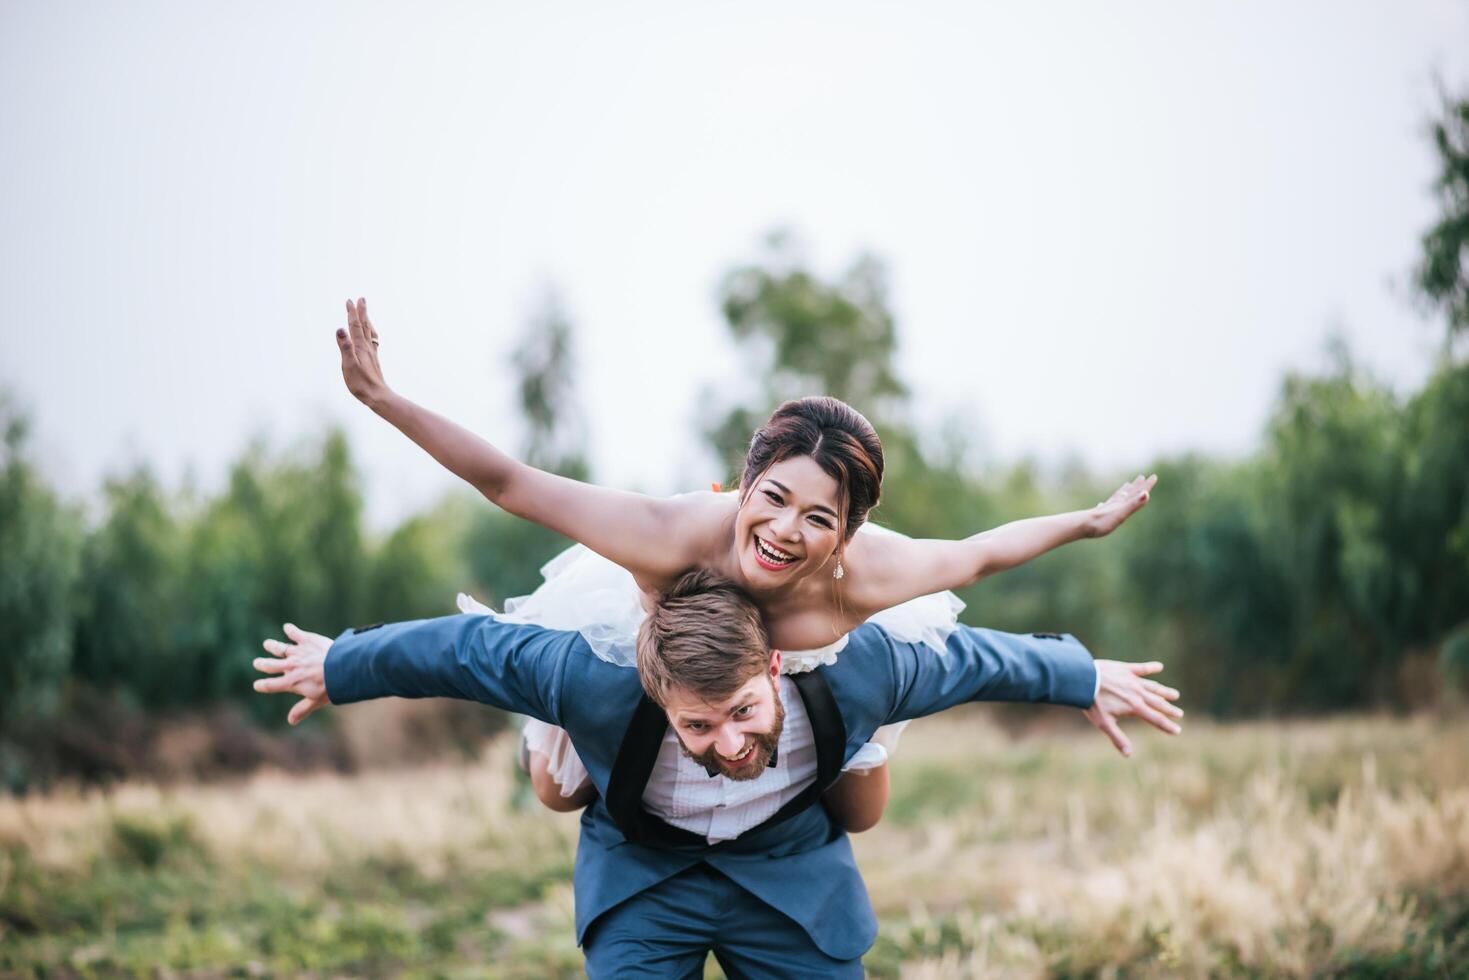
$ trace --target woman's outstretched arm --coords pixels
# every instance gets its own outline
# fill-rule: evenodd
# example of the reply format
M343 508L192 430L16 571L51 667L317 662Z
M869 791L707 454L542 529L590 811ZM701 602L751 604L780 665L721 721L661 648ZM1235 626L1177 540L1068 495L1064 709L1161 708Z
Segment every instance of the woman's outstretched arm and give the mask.
M596 486L542 471L513 459L470 431L394 392L385 381L377 354L377 335L368 317L365 299L347 303L348 326L337 331L344 381L353 395L500 508L568 536L631 571L639 580L671 578L699 562L698 517L705 512L685 498L666 499Z
M1157 476L1139 476L1120 487L1109 499L1089 509L1015 521L961 540L913 539L898 535L860 535L848 550L850 561L849 590L856 615L868 615L916 597L968 585L984 577L1015 567L1056 548L1080 539L1104 537L1147 504Z

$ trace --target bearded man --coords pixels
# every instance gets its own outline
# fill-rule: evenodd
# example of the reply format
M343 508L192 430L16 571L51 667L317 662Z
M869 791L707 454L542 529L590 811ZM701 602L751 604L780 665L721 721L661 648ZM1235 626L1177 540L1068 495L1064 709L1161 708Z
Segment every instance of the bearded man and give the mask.
M1085 709L1089 720L1124 748L1116 719L1134 714L1174 734L1177 692L1145 677L1163 666L1095 660L1075 638L1053 634L1017 635L967 627L955 629L942 655L921 644L897 642L874 623L856 628L837 662L802 674L782 675L757 608L738 588L705 572L691 572L663 597L641 626L637 672L595 657L580 634L468 615L351 630L335 640L287 627L291 643L270 640L256 667L274 676L255 682L257 691L300 694L289 718L294 724L319 707L387 696L463 698L526 714L566 729L599 794L583 813L574 876L577 936L590 977L699 977L711 951L729 977L862 976L861 957L876 938L877 924L846 833L820 802L878 727L977 700L1055 703Z

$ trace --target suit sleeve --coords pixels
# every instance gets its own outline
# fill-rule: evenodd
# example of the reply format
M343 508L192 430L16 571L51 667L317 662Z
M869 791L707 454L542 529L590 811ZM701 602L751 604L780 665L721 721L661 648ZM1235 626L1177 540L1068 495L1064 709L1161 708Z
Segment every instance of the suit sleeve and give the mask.
M942 656L922 644L891 642L895 685L895 705L889 721L926 716L967 701L1000 701L1050 703L1082 708L1090 707L1095 697L1097 674L1090 652L1074 637L1055 634L1014 634L960 625L948 639Z
M561 691L567 656L581 637L577 633L544 629L533 625L504 623L485 615L463 615L348 630L332 643L323 666L328 699L336 705L390 696L413 698L448 697L481 702L560 725Z

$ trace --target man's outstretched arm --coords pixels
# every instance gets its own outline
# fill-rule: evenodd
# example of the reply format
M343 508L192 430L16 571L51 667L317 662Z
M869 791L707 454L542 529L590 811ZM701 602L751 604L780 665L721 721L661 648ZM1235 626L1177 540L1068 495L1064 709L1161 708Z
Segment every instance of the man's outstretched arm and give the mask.
M413 697L449 697L478 701L559 724L561 679L567 653L579 635L525 624L503 623L489 616L466 615L349 630L335 641L286 625L291 644L268 639L264 648L275 657L256 659L255 668L274 676L255 681L255 689L265 693L288 692L302 696L287 718L293 725L326 703L341 704L388 696Z
M1117 723L1121 717L1136 716L1171 735L1181 730L1174 720L1184 713L1173 704L1180 693L1144 676L1163 670L1161 662L1137 664L1095 659L1075 637L1052 634L1018 634L961 626L949 637L943 656L919 645L894 643L893 659L896 681L896 705L893 720L931 714L963 702L979 700L1054 703L1085 709L1087 719L1109 737L1122 755L1130 755L1131 745Z

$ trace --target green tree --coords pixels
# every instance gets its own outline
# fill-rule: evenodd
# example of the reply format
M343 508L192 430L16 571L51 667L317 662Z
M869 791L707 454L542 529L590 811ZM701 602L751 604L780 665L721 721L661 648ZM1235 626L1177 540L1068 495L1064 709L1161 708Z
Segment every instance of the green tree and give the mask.
M1195 702L1217 713L1316 710L1408 702L1422 693L1405 689L1405 657L1437 645L1469 619L1469 431L1469 368L1444 365L1406 405L1355 365L1343 349L1331 370L1318 376L1292 375L1283 384L1260 452L1236 464L1189 457L1160 463L1161 492L1128 540L1125 581L1142 589L1121 607L1168 660Z
M749 363L747 376L760 379L756 390L715 418L705 420L705 436L728 472L737 473L753 432L782 400L813 394L830 394L860 408L882 433L885 447L900 436L896 428L907 392L896 371L897 329L889 305L885 264L872 255L860 255L839 278L826 282L808 268L800 243L787 231L768 234L758 260L735 267L723 277L718 298L727 327Z
M530 593L543 581L540 570L547 561L573 544L570 540L543 527L497 510L480 509L463 542L465 560L470 570L470 579L477 587L476 598L497 609L502 609L506 599ZM452 600L454 591L462 590L462 586L447 593L447 598Z
M73 664L74 674L80 683L133 700L138 706L151 707L187 703L192 693L187 677L180 674L180 638L188 618L181 604L183 528L176 516L174 502L168 498L150 468L140 463L127 475L109 478L104 485L105 518L85 542L76 601L78 611Z
M1440 219L1422 236L1422 258L1415 275L1416 284L1429 304L1446 315L1449 339L1469 328L1469 98L1456 100L1445 97L1442 118L1433 123L1432 136L1439 163L1439 173L1434 187L1441 209Z
M1278 547L1278 515L1272 513L1268 467L1259 459L1228 463L1194 454L1158 461L1150 468L1159 475L1160 492L1117 541L1122 583L1112 625L1124 634L1118 653L1167 662L1172 684L1186 690L1190 704L1217 715L1287 705L1291 692L1284 689L1283 677L1294 650L1293 622L1294 584Z
M1391 615L1395 633L1405 645L1424 646L1435 643L1454 629L1469 629L1469 365L1444 364L1404 406L1400 489L1390 501L1392 518L1385 533L1392 546L1395 585Z
M266 465L256 445L233 464L225 492L200 506L190 528L184 561L183 606L188 612L183 643L197 702L224 701L243 702L261 718L276 718L279 712L265 711L261 699L251 696L251 681L257 676L249 661L260 654L261 639L278 634L280 623L267 615L265 595L271 584L272 562L265 545L269 525L263 489L268 477L259 470ZM300 560L303 556L276 556L285 561Z
M362 496L360 482L344 431L332 428L322 441L319 458L304 465L298 481L282 480L279 518L297 543L290 556L304 559L295 574L298 591L291 604L294 613L336 631L361 622L363 615L362 592L366 577L367 559L362 531ZM277 616L287 616L287 610L276 607Z
M1292 608L1290 669L1298 701L1323 707L1369 701L1375 685L1383 683L1396 640L1387 611L1397 575L1383 521L1401 487L1400 409L1391 391L1362 373L1341 350L1334 371L1322 377L1288 376L1267 430L1266 457L1276 513L1271 534L1291 581Z
M456 611L453 604L455 593L472 588L472 572L467 559L475 500L457 495L448 498L427 512L411 517L398 526L376 551L367 588L369 614L375 621L398 621L450 614Z
M257 676L250 665L265 637L280 636L281 623L288 620L329 635L362 622L375 564L363 539L360 483L344 434L330 429L316 443L306 443L289 453L273 453L262 441L254 441L233 464L225 492L200 506L190 519L181 564L181 590L185 624L180 633L181 683L186 681L191 705L221 699L243 702L257 717L279 722L275 706L251 694L250 682Z
M0 394L0 527L0 650L0 741L8 727L50 715L58 704L61 685L71 662L74 608L71 601L78 567L78 551L82 535L80 517L47 486L26 451L29 423L4 394ZM11 754L0 747L0 764L10 768L4 757Z
M248 543L250 528L226 508L216 505L202 518L192 534L187 555L188 573L185 582L186 606L190 614L185 640L196 686L194 694L200 703L218 700L257 702L251 695L250 683L256 676L249 661L260 654L260 642L267 636L279 636L280 624L264 614L258 590L261 566Z
M1461 682L1468 674L1469 629L1469 501L1469 379L1464 368L1447 363L1407 405L1404 500L1399 503L1394 539L1403 560L1397 616L1402 624L1399 633L1416 643L1433 642L1457 627L1453 640L1442 643L1442 664ZM1444 95L1442 117L1432 125L1432 137L1440 168L1434 187L1441 210L1439 220L1422 236L1422 259L1416 271L1415 282L1428 304L1445 314L1449 344L1469 327L1469 98L1454 99Z
M227 502L255 532L259 572L258 595L262 613L276 626L289 617L322 633L339 631L363 621L363 590L367 579L367 553L362 531L362 498L360 482L344 432L331 428L316 445L306 444L287 456L271 459L262 443L253 445L234 469Z

